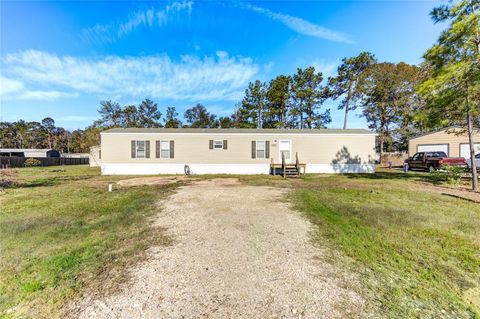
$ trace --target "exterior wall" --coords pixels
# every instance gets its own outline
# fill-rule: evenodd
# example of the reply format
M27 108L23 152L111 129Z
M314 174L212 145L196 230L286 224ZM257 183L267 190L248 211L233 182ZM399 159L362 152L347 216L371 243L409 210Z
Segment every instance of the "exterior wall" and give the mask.
M89 165L92 167L97 167L101 166L101 153L100 146L94 146L90 148L90 153L88 154L89 160Z
M457 130L452 129L448 130L446 129L444 130L427 135L418 137L410 140L409 143L409 156L413 156L417 151L418 145L426 145L445 144L449 144L449 157L460 157L460 144L464 144L469 142L466 133L458 135L454 133L447 133L450 132L460 132ZM480 133L476 133L474 139L474 143L480 143Z
M39 157L43 158L50 157L61 157L61 155L59 151L50 149L0 149L0 154L3 156L8 156L29 157L35 157L35 158Z
M374 172L375 142L375 134L282 134L218 133L113 133L105 132L101 134L102 162L102 174L183 174L185 165L189 166L191 172L195 174L214 173L253 174L268 174L270 162L281 163L281 158L279 147L279 140L291 140L291 162L295 162L295 153L298 152L299 162L307 164L306 172L330 173L337 172ZM270 141L270 157L265 159L251 159L251 142L256 140ZM150 158L131 158L131 140L150 140ZM155 145L157 140L174 140L174 158L163 159L156 158ZM209 140L227 140L227 149L209 149Z

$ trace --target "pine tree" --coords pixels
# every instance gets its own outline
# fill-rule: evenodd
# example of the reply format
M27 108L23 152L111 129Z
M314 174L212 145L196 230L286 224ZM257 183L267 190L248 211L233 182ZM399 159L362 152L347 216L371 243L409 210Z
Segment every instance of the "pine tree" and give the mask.
M181 123L179 119L178 118L178 114L176 111L175 107L167 107L165 121L165 128L177 128L181 127Z
M288 120L287 116L289 108L291 76L280 75L270 81L266 94L267 102L267 110L263 127L278 128L286 128L288 124Z
M430 122L442 123L447 119L454 121L462 125L467 133L469 139L471 160L472 186L473 190L478 191L478 180L476 168L475 151L473 140L474 124L479 122L480 110L480 0L463 0L451 4L438 7L433 10L431 15L434 22L450 22L450 24L442 34L435 45L427 51L424 57L432 75L420 85L419 91L427 100L427 112Z
M328 80L328 96L334 100L343 97L338 106L338 110L345 109L343 129L347 128L348 113L352 110L355 110L358 106L356 102L359 101L362 95L361 88L361 82L369 66L376 62L374 56L368 52L361 52L357 57L346 58L342 59L342 64L337 68L337 77L330 77Z
M243 119L247 122L250 122L252 127L261 128L264 126L264 120L266 109L266 92L267 88L265 83L256 80L254 83L250 82L247 89L245 91L245 95L243 99L241 104L242 110L241 110Z
M321 106L324 100L324 90L321 84L323 80L322 72L315 73L315 67L311 66L305 69L298 68L296 74L293 75L291 85L291 93L292 103L290 107L290 114L292 118L293 126L303 128L323 127L331 121L328 109L322 114L317 111Z

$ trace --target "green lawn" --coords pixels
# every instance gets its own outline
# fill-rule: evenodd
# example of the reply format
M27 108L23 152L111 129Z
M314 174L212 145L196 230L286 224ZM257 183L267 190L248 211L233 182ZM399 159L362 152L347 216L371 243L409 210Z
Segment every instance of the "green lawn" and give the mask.
M331 257L338 263L345 265L359 275L364 287L364 292L373 311L386 318L480 318L480 204L439 194L410 189L413 184L425 179L425 174L413 174L406 176L394 173L380 173L375 176L361 175L320 177L311 176L294 183L291 198L296 208L306 213L317 227L319 236L315 239L321 244L325 244L342 253L345 258Z
M154 244L168 244L170 240L162 234L162 230L149 227L148 217L152 216L154 204L172 191L173 186L141 187L121 188L109 193L107 189L108 182L121 178L103 177L99 176L99 170L83 166L66 166L64 167L28 168L17 170L15 186L0 193L0 317L50 317L50 313L56 313L63 302L76 294L80 287L101 285L103 293L113 289L115 282L122 279L124 266L142 258L144 250Z

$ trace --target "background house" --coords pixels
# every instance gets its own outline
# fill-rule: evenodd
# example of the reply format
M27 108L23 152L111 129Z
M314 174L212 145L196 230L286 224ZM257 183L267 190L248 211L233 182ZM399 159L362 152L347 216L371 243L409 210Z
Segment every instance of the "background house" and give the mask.
M0 156L11 156L20 157L49 158L53 158L60 157L61 155L59 151L52 149L19 149L5 148L1 148L0 151Z
M89 158L89 165L92 167L97 167L101 166L101 148L98 144L97 146L94 146L90 147Z
M68 165L84 165L89 164L88 154L70 153L63 154L56 150L50 149L14 149L0 148L0 168L5 168L24 167L27 159L32 158L38 160L38 165L41 166Z
M468 137L464 129L453 126L437 131L418 136L409 140L409 156L413 156L416 152L429 151L444 151L449 157L463 157L469 160L470 156L469 143ZM476 154L480 153L480 133L478 130L474 136Z

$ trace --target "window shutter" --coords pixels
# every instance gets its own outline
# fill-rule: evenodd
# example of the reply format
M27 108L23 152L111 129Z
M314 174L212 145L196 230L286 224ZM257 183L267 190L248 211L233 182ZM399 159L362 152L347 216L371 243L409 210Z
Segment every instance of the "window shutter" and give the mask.
M213 140L209 140L209 149L213 149L213 148L214 144L213 146L214 142Z
M160 158L160 141L158 140L156 140L156 158Z
M251 144L251 158L254 159L256 158L256 141L252 141Z
M226 150L228 146L227 145L227 140L223 140L223 149Z
M150 158L150 141L146 140L148 141L145 141L145 156L146 158Z
M136 156L136 142L137 141L133 140L131 142L131 158L135 158Z
M170 158L174 158L174 141L172 140L170 140Z
M269 141L265 141L265 158L269 159L268 158L270 157L270 143Z

